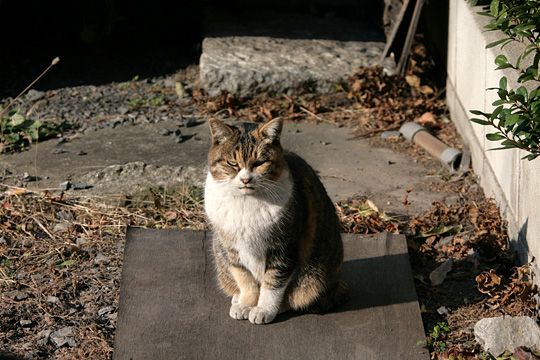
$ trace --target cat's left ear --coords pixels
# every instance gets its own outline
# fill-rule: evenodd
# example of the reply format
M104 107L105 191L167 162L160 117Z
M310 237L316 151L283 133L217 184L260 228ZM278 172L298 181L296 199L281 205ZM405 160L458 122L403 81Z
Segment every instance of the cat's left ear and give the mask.
M230 138L235 135L236 128L233 127L219 120L215 119L209 119L209 125L213 143L216 144L221 144Z
M264 124L259 127L259 132L262 137L272 141L279 141L283 126L283 119L279 118L271 120Z

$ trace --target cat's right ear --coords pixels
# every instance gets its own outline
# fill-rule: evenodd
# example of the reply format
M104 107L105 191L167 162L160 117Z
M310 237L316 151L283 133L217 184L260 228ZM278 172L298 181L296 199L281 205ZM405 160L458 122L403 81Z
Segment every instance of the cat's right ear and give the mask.
M213 144L217 145L222 144L228 139L232 137L235 133L235 128L219 120L215 119L209 120L209 125Z

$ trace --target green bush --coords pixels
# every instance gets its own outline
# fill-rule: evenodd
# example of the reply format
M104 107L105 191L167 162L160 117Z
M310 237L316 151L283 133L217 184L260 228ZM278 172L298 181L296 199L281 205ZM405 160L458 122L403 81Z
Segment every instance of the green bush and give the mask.
M502 141L500 149L519 148L531 153L523 158L533 160L540 155L540 78L538 70L540 59L540 0L491 0L489 8L480 13L492 18L485 28L489 31L499 31L503 34L502 38L487 45L487 48L497 46L501 48L513 42L518 42L522 44L524 49L513 64L502 53L495 58L496 70L507 69L516 72L518 85L515 89L508 86L507 78L503 76L500 80L499 86L487 90L496 90L499 98L492 105L496 107L492 112L488 113L476 110L470 112L481 117L470 119L476 123L494 127L496 131L486 135L487 139L493 141ZM479 0L471 0L472 5L476 4Z

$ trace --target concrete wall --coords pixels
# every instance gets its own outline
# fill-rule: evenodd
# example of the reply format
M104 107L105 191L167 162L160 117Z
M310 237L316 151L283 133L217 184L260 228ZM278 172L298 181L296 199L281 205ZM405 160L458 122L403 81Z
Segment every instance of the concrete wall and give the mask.
M534 257L540 260L540 158L531 162L520 159L528 153L518 150L487 151L498 146L498 142L487 141L484 134L493 132L493 129L469 122L470 110L491 111L494 107L490 104L498 98L496 92L484 90L490 87L498 86L499 79L504 75L508 77L510 85L515 86L516 75L506 70L495 70L494 58L501 52L498 47L486 49L485 45L497 39L498 34L494 32L484 32L483 27L490 19L477 14L481 7L471 7L466 0L450 0L449 19L447 80L447 101L452 118L464 140L471 150L474 170L479 177L486 194L495 198L508 222L510 239L521 256L521 261L527 261ZM507 46L503 51L509 59L515 59L520 49L517 45Z

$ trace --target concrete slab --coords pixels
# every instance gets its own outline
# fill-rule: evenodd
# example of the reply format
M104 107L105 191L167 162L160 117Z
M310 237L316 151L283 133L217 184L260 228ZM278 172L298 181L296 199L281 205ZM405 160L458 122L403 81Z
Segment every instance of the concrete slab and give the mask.
M218 95L223 91L242 97L249 97L256 93L265 91L278 93L305 87L321 92L333 91L338 83L348 77L358 68L378 65L385 45L385 37L380 29L364 19L350 20L335 16L317 16L303 13L288 13L249 11L240 15L228 13L209 20L206 28L200 60L200 79L202 87L212 96ZM382 65L392 72L395 64L390 59Z
M171 121L154 124L108 128L84 134L66 143L59 145L53 140L34 145L28 152L2 156L3 165L19 173L27 172L43 180L27 183L30 188L57 188L62 181L84 182L93 185L93 189L78 191L78 194L89 194L102 196L132 193L134 189L152 185L173 186L184 181L202 184L205 174L207 152L210 145L210 136L206 123L183 130L184 135L194 135L184 143L176 143L173 136L161 136L162 129L174 129L176 124ZM444 199L446 194L432 192L425 184L427 172L434 170L414 162L411 158L388 149L371 147L367 139L350 140L350 130L327 124L286 123L282 140L284 147L301 155L318 171L329 194L336 201L355 195L367 196L384 211L404 213L402 202L407 189L413 189L409 195L410 211L416 212L426 210L433 201ZM84 156L77 155L81 151L87 152ZM59 149L66 152L56 154Z
M428 359L428 353L416 343L424 337L421 319L408 258L405 236L383 234L368 237L356 235L344 235L345 253L343 276L351 288L351 300L331 313L322 315L287 313L280 315L273 324L261 326L231 319L228 314L230 301L217 290L211 261L209 257L210 235L203 232L172 230L151 230L130 228L128 231L121 285L120 304L114 358L118 360L131 359L375 359Z

